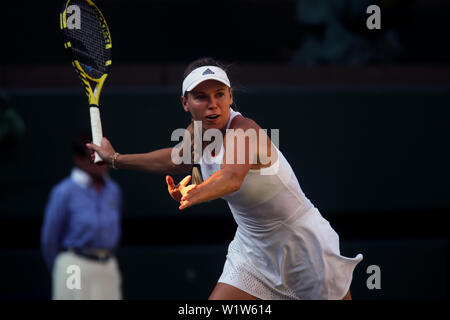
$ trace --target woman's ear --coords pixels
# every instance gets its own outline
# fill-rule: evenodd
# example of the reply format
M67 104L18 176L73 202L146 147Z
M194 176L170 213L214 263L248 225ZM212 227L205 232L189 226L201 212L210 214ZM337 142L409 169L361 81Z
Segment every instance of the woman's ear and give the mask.
M230 100L231 101L230 105L234 104L233 103L233 97L232 88L229 88Z
M181 96L181 101L183 108L186 112L189 112L189 109L187 105L187 98L186 98L183 96Z

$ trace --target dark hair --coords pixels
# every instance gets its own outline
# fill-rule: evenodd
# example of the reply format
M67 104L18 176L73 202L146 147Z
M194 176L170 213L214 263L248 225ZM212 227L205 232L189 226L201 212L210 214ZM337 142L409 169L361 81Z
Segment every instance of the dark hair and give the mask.
M90 155L90 150L86 147L86 143L90 143L92 140L92 135L88 131L84 131L79 133L74 137L74 138L72 142L72 149L73 155L75 155L81 157L85 157Z
M185 78L194 70L200 67L208 65L211 66L215 66L219 67L225 71L227 71L227 68L224 63L221 62L213 58L209 57L204 57L196 60L190 63L186 68L183 75L183 78Z

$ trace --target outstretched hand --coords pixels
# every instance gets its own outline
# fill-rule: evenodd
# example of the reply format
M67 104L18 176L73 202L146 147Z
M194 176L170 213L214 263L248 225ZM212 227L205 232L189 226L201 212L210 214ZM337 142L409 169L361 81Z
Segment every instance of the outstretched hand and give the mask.
M94 152L97 152L100 157L101 157L103 161L110 165L111 165L112 161L112 158L115 152L115 151L110 142L107 138L103 137L101 142L101 146L96 146L93 142L86 144L86 146L90 151L91 149L91 158L93 162L95 157Z
M166 180L168 187L169 193L173 199L177 201L181 204L179 208L181 210L190 206L194 204L189 193L192 190L199 186L195 184L187 185L192 177L189 175L182 180L179 184L175 185L173 180L171 176L166 176Z

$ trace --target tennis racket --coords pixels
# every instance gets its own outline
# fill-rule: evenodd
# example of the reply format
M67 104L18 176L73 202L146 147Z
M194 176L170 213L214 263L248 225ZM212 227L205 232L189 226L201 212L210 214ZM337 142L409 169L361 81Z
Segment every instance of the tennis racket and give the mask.
M60 14L60 27L62 31L64 39L64 47L69 53L72 59L72 63L84 87L90 106L90 117L93 143L100 146L103 137L99 106L99 99L102 88L110 70L111 62L111 49L112 45L110 33L104 17L97 6L90 0L69 0L64 2L62 10ZM94 163L96 163L102 160L96 152Z

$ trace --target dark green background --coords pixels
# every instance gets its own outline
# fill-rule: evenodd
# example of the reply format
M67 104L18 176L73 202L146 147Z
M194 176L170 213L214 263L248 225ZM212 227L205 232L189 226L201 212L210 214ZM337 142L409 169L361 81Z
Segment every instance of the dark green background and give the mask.
M449 129L450 111L450 93L439 90L418 90L413 92L404 90L336 91L268 90L246 89L246 92L235 92L238 108L244 115L253 119L264 129L280 129L280 149L291 164L305 193L320 210L327 214L420 211L441 211L450 209ZM1 185L5 188L0 196L0 208L3 218L42 218L44 205L51 187L71 172L70 141L77 131L89 127L89 110L81 90L46 90L38 92L17 90L10 93L11 103L23 118L26 126L26 135L18 145L3 153L0 162L2 168ZM173 129L186 127L190 119L182 109L177 91L131 90L107 88L101 99L101 111L104 135L109 138L119 153L140 153L174 145L170 138ZM167 193L164 177L130 171L114 171L110 173L123 187L125 203L124 216L144 218L178 216L177 207ZM225 201L218 200L213 203L203 204L189 209L189 214L203 216L229 216L229 211Z
M448 76L450 53L448 14L450 6L446 0L379 1L357 0L232 0L224 2L191 0L97 0L108 22L113 39L113 67L101 96L103 131L120 153L145 152L170 145L170 135L174 129L186 126L191 119L181 109L179 100L182 69L191 61L202 56L211 56L232 64L237 74L230 73L240 111L267 129L280 128L280 148L297 175L303 190L339 234L342 254L351 257L363 252L364 259L355 270L351 290L354 299L448 299L450 295L450 240L447 221L450 209L449 182L450 94ZM0 92L8 96L7 106L13 108L25 121L25 134L16 144L0 150L0 299L49 299L51 282L39 249L40 231L45 205L51 188L71 172L70 140L81 129L89 129L89 114L86 98L64 51L59 26L60 0L27 3L12 1L3 4L0 31L4 45L0 54ZM121 185L124 193L123 234L117 253L122 274L124 299L206 299L222 271L227 245L234 235L236 226L225 202L218 200L179 212L176 204L168 195L163 177L137 172L118 170L110 173ZM381 6L381 30L368 30L366 24L368 3ZM378 265L381 270L381 290L367 290L368 265Z

